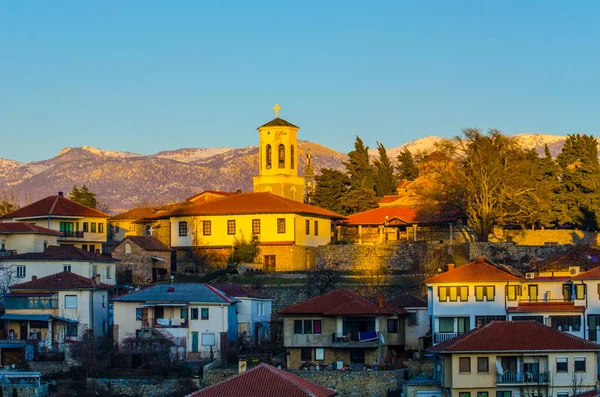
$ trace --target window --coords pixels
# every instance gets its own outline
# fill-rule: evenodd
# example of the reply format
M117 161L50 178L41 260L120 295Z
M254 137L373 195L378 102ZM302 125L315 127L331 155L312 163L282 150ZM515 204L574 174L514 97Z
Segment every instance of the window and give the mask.
M484 325L492 321L506 321L506 316L476 316L475 319L475 324L477 328L479 328Z
M213 333L203 333L202 336L202 345L205 346L214 346L215 344L215 334Z
M568 370L568 358L566 357L557 357L556 362L556 371L559 372L567 372Z
M454 332L454 318L439 318L439 332L442 333Z
M315 351L315 360L318 361L323 361L324 359L324 348L316 348Z
M136 321L140 321L144 319L147 319L148 315L148 309L146 308L136 308Z
M178 225L179 227L179 236L187 236L188 232L188 226L187 221L180 221Z
M459 397L470 397L470 392L459 392Z
M488 392L477 392L477 397L488 397Z
M388 319L387 322L387 332L390 333L398 333L398 320L396 319Z
M106 279L111 279L112 277L111 267L109 266L107 266L106 269Z
M208 320L209 318L209 308L201 308L201 320Z
M453 286L451 287L438 287L438 295L441 302L449 300L452 302L463 301L468 301L468 296L469 290L468 286Z
M66 330L66 336L69 337L77 337L78 335L77 329L77 325L67 325Z
M303 332L302 320L294 320L294 334L302 334Z
M63 265L63 271L70 272L71 272L71 265Z
M508 301L515 301L517 300L521 293L521 287L516 285L508 285L507 288L507 297Z
M261 234L260 233L260 219L253 219L252 222L252 234L257 235Z
M75 295L66 295L65 298L65 308L68 309L77 309L77 296Z
M512 395L513 394L509 391L497 391L496 393L496 397L511 397Z
M418 316L418 312L410 312L409 314L408 321L408 325L411 326L415 326L419 324Z
M530 320L536 321L542 324L544 324L543 316L512 316L511 319L513 321L532 321Z
M285 168L285 146L282 144L281 143L278 147L278 167L281 168Z
M131 244L127 243L126 243L124 247L125 254L131 254L132 252L132 248Z
M477 360L477 372L480 373L488 373L489 371L489 358L487 357L478 357Z
M268 144L265 149L266 155L265 154L266 160L266 169L270 169L272 165L272 149L270 144Z
M306 219L308 220L305 220L305 234L308 235L310 234L310 220Z
M263 259L264 269L262 269L266 272L272 272L276 270L276 255L264 255L264 261Z
M446 287L450 289L449 290L450 301L452 302L456 302L458 299L458 287Z
M528 292L529 300L530 302L534 302L537 301L538 293L538 286L536 285L528 285Z
M321 334L321 320L313 320L313 333L316 334Z
M90 225L90 232L92 233L96 233L96 224L95 222L91 222Z
M43 241L43 250L47 250L46 249L48 245L48 241ZM3 246L2 249L4 248Z
M471 358L469 357L459 357L459 372L462 373L470 373L471 371Z
M230 235L235 235L236 229L236 221L234 220L228 220L227 223L227 234Z
M103 327L102 325L103 332L107 332L107 322L105 321L103 321Z
M321 320L314 320L307 319L303 320L294 320L294 334L321 334L322 330L322 324Z
M285 218L278 218L277 221L277 233L286 233L286 222Z
M89 247L89 251L93 253L94 251L95 253L95 246L94 244L90 244Z
M264 303L259 302L257 305L257 315L264 315Z
M186 308L181 308L180 311L180 318L183 319L187 319L188 317L188 309Z
M312 361L312 348L308 347L302 347L301 350L301 361Z
M88 232L89 230L89 223L87 222L83 222L83 232Z
M88 245L86 244L82 244L82 250L87 251L88 251Z
M16 277L19 278L25 278L26 276L26 266L22 265L16 267Z
M561 392L563 393L558 392L557 395L557 397L569 397L569 393Z
M104 224L102 223L98 223L98 233L104 233Z
M438 287L438 294L440 302L444 302L447 301L447 287Z
M575 295L576 299L585 299L585 285L583 284L578 284L576 285L575 286Z
M105 308L106 306L106 297L107 296L103 295L101 297L101 302L102 308Z
M316 219L314 222L314 235L317 236L318 236L318 222Z
M98 275L97 270L97 265L92 265L92 277L94 277Z
M580 331L581 327L581 316L550 316L551 326L556 329L567 332L570 331Z
M199 309L197 308L192 308L191 311L191 319L194 320L198 320L199 316Z
M476 301L483 301L484 299L487 301L494 301L495 297L495 286L475 286L475 291Z
M304 334L311 334L313 333L312 324L312 320L304 320Z
M584 357L575 357L574 360L574 367L575 371L586 371L586 358Z
M136 225L134 223L130 223L128 229L128 230L133 232L134 230L135 232Z
M211 221L203 221L202 223L203 231L203 235L206 236L210 236L211 234Z
M293 145L291 145L290 150L290 168L293 169L294 169L295 155L295 150Z

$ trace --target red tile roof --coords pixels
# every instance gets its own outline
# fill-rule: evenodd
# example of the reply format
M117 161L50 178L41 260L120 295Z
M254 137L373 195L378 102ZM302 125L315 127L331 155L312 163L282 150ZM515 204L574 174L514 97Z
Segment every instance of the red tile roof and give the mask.
M239 298L244 297L262 299L273 299L272 297L268 296L257 290L252 288L236 284L230 283L219 283L215 284L210 284L214 287L223 292L229 296L235 298Z
M122 213L113 216L109 219L110 221L129 220L135 220L149 216L153 215L157 212L159 207L145 207L141 208L134 208Z
M523 278L522 282L528 283L549 282L559 282L563 283L569 281L570 277L565 276L563 277L559 277L544 276L540 277L536 277L532 279Z
M591 269L600 266L600 250L584 245L574 245L565 251L557 253L544 260L537 263L537 268L544 270L566 270L572 266L580 267L583 270Z
M383 207L377 208L354 214L348 216L344 224L351 225L383 225L386 221L386 215L388 222L392 222L395 219L407 224L417 223L417 214L416 207L412 206L396 206L392 207Z
M108 219L109 215L94 209L85 206L75 202L61 195L56 195L52 196L49 196L12 212L7 214L1 218L5 219L22 218L44 216L54 216L58 217L63 216L107 217Z
M42 252L27 253L0 257L0 261L29 260L39 260L43 261L54 260L79 261L89 261L114 262L117 260L105 255L101 255L87 251L71 246L49 246Z
M279 313L284 314L320 314L326 316L357 315L374 315L385 314L387 315L394 314L393 311L386 308L379 308L378 305L363 297L350 291L342 289L338 289L322 295L314 297L299 303L280 310Z
M113 250L117 247L123 244L127 241L130 241L142 249L148 251L171 251L171 249L153 236L127 236L117 244Z
M599 280L600 278L600 267L598 267L591 270L581 273L578 275L572 277L572 279L577 280Z
M233 192L229 192L209 190L206 190L185 199L186 202L198 202L198 200L202 199L202 202L206 202L225 197L231 196L237 193Z
M535 321L493 321L481 327L429 348L430 351L446 353L465 352L524 352L547 351L600 351L600 345L569 334L559 331Z
M506 312L517 313L546 312L583 312L585 308L584 306L575 306L574 302L569 302L559 301L557 302L520 302L517 307L508 307Z
M168 212L165 216L213 215L224 215L265 214L292 213L336 219L344 219L344 216L325 209L306 204L292 200L267 192L259 192L257 193L242 193L227 197L221 199L184 208L175 209Z
M55 274L39 278L26 282L10 286L10 291L23 290L58 290L81 289L92 289L96 288L101 289L112 289L113 287L109 285L101 283L95 284L91 278L87 278L71 272L64 271Z
M337 395L337 392L320 385L312 383L300 377L293 374L276 368L266 364L261 364L256 367L249 370L243 373L232 377L224 381L198 391L189 395L188 397L273 397L277 396L294 397L332 397Z
M13 234L20 233L18 234L25 233L47 234L52 235L60 236L63 234L61 232L24 222L0 222L0 234L4 234L6 233Z
M442 273L425 280L426 283L448 283L474 281L488 282L501 281L518 281L522 280L518 277L505 270L486 262L484 258L479 258L475 261L458 267L453 270Z
M380 199L378 203L381 204L393 203L393 202L397 201L400 197L397 195L387 195L389 196L384 196Z

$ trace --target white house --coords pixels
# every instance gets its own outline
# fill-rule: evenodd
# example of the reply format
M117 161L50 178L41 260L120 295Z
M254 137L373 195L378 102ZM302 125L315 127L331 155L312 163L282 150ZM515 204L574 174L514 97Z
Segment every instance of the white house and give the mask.
M429 333L430 329L430 323L428 311L427 301L425 300L410 294L401 294L388 302L397 307L402 308L408 312L408 314L405 320L405 343L404 350L419 350L419 339Z
M12 255L20 253L35 252L41 252L51 245L57 245L57 239L62 233L50 229L24 222L0 222L0 256Z
M237 339L237 329L236 300L228 297L222 292L207 284L160 284L114 298L114 340L121 342L127 338L139 335L145 330L151 330L158 329L166 336L174 339L177 345L185 347L189 357L208 355L212 352L215 356L224 352L228 341Z
M10 272L10 278L11 284L21 282L30 279L33 275L39 278L66 271L68 271L86 278L96 277L98 281L110 285L116 285L115 268L115 263L118 261L108 256L101 255L70 246L49 246L42 252L34 252L5 256L0 256L0 265L5 265L6 271Z

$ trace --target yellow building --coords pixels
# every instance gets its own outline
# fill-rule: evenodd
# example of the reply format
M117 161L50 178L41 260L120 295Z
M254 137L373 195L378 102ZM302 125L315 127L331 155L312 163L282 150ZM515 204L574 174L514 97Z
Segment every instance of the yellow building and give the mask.
M274 108L276 114L276 118L258 128L259 136L259 175L253 178L254 192L270 192L303 203L305 182L303 177L298 175L298 150L297 135L298 127L278 117L280 108L277 104Z

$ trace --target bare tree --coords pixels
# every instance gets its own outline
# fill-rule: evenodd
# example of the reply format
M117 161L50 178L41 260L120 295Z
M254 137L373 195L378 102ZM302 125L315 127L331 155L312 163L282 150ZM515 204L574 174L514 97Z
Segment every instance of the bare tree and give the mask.
M328 263L321 266L315 270L308 273L305 283L302 288L302 292L309 297L322 295L335 289L340 280L339 265L334 263Z

